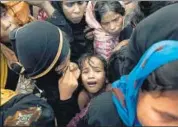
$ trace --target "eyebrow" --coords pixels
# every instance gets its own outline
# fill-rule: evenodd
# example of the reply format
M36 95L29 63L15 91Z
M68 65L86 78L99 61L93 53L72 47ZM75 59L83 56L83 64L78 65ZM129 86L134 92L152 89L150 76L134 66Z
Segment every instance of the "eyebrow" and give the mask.
M158 113L162 115L165 115L174 119L174 120L178 120L178 116L175 115L167 112L160 111L152 107L153 110Z

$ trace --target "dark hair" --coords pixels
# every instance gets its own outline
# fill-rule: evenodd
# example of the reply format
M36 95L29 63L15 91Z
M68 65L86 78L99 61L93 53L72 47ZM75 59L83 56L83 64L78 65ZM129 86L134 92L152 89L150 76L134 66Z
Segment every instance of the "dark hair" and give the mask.
M143 85L142 86L142 90L149 91L159 91L163 92L167 90L178 90L178 72L177 74L178 66L178 60L177 60L175 61L174 61L164 65L157 69L149 75L147 79L145 80Z
M97 3L96 1L95 10L94 8L96 19L98 22L101 22L101 20L103 16L106 12L111 11L121 14L123 17L125 14L125 10L122 6L119 1L98 1Z
M87 53L83 55L82 55L78 61L78 63L80 70L83 68L83 65L86 60L88 60L90 66L92 67L91 62L92 62L91 59L93 57L95 57L99 59L103 64L106 77L107 77L107 60L106 62L105 58L98 54L91 53Z
M125 70L124 71L124 66L128 63L125 63L126 59L126 55L128 47L127 45L123 46L120 48L121 49L114 52L113 53L110 57L108 64L108 79L110 83L112 83L117 80L120 79L121 76L125 74L127 74Z
M139 1L137 6L133 11L130 17L130 21L131 25L135 25L137 24L145 18L158 10L161 9L161 8L174 3L175 2L169 1Z

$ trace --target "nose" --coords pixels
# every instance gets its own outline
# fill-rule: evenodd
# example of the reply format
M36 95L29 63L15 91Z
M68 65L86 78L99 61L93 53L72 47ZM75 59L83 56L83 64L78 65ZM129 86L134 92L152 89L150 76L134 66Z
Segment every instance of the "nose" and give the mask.
M93 71L90 71L88 77L90 79L94 78L94 74Z
M74 11L72 12L76 13L79 13L80 11L79 5L76 3L74 5Z
M116 26L115 27L115 23L111 22L110 25L110 30L114 30Z

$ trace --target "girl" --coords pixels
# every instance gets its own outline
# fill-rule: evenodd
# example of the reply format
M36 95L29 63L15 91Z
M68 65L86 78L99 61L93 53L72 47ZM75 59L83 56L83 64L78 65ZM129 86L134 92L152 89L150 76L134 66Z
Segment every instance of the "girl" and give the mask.
M108 59L114 47L121 41L129 38L131 36L126 37L128 33L121 32L123 27L123 17L125 13L125 9L122 6L119 1L104 1L93 3L90 1L88 4L86 12L86 21L90 27L95 29L94 32L94 51L98 54L102 55L105 59Z
M87 105L91 98L95 97L96 96L107 89L107 63L105 59L101 56L100 55L88 54L84 54L79 60L79 67L81 71L81 81L84 87L84 88L80 93L78 98L78 102L80 109L82 109Z

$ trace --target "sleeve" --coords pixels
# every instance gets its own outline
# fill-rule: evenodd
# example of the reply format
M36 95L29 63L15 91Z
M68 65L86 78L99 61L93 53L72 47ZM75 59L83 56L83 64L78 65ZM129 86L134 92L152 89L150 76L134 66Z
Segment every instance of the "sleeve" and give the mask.
M122 127L124 126L123 123L120 118L118 114L112 101L112 93L110 92L106 92L102 94L101 94L91 101L89 108L85 116L78 122L77 127L90 127L107 126L118 126L116 127L122 126Z
M142 45L144 44L137 44L141 42L140 40L136 39L138 34L138 33L137 29L135 29L132 34L129 40L128 48L125 59L125 64L123 70L125 74L131 73L129 72L132 70L139 60L141 55L139 54L141 54L139 50L140 48L137 46Z
M55 103L53 108L55 111L54 110L55 114L55 115L57 119L58 126L66 126L71 119L75 116L75 114L79 112L79 109L76 97L74 96L68 100L62 101L56 101L56 103Z

